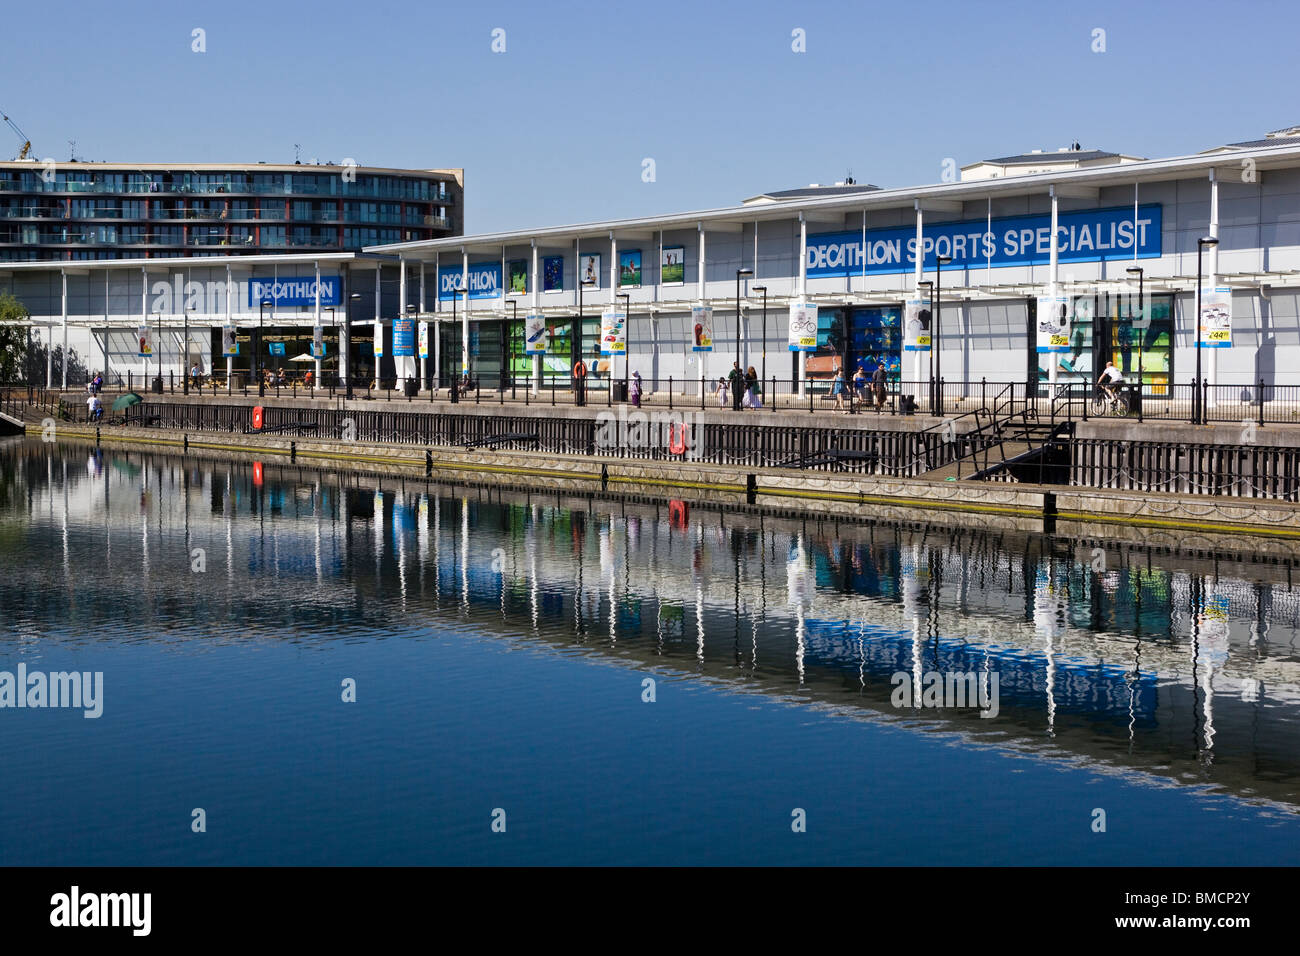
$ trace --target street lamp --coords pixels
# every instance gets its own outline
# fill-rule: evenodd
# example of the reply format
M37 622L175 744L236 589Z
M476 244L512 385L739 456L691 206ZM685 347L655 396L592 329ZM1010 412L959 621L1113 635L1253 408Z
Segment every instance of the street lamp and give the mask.
M737 318L736 341L736 365L739 370L737 378L733 384L733 410L740 411L741 405L740 390L739 386L744 379L744 372L741 366L741 301L740 288L742 276L753 276L753 268L736 269L736 298Z
M191 311L195 311L198 307L190 304L184 312L184 317L182 353L183 395L189 395L189 359L188 317Z
M1144 340L1148 321L1144 307L1144 271L1142 267L1133 266L1126 269L1127 274L1137 274L1139 278L1139 291L1137 313L1140 317L1141 324L1138 328L1137 356L1138 374L1138 401L1141 402L1141 397L1144 391L1143 373L1142 369ZM1130 308L1130 338L1134 327L1133 312Z
M940 350L941 340L941 267L952 262L951 256L936 256L936 273L933 329L931 339L931 375L934 394L931 405L932 414L937 407L937 414L943 415L943 400L941 380L942 375Z
M1205 246L1217 246L1219 242L1218 237L1202 237L1197 239L1197 284L1195 326L1196 344L1196 389L1194 397L1194 418L1200 423L1204 424L1204 390L1202 381L1201 348L1202 333L1201 328L1202 251Z
M351 340L350 331L352 323L351 315L354 307L360 302L361 294L354 291L349 297L349 305L346 317L345 327L348 332L348 342L346 353L343 347L342 338L339 339L339 354L340 372L344 374L345 398L349 400L353 399L354 395L351 372Z
M501 370L499 385L499 390L504 394L507 366L509 360L508 337L508 330L506 320L503 313L500 336ZM512 310L511 325L517 324L517 307L518 303L516 299L511 299L508 303Z
M763 285L751 286L751 292L761 292L763 297L762 314L762 344L760 378L760 382L766 379L766 343L767 321L767 288L764 284Z
M161 350L162 346L161 325L161 319L162 309L161 304L155 306L156 326L156 341L158 372L159 383L161 388ZM51 352L53 347L53 334L51 330L50 342ZM147 357L146 355L145 366L145 376L147 382Z
M329 306L324 306L321 311L330 313L331 319L331 328L334 332L336 337L336 351L340 340L338 340L336 311L335 307ZM318 387L323 387L323 373L321 374L322 381L317 383Z
M934 330L934 282L929 280L923 280L916 284L927 289L926 295L931 301L931 320L930 353L929 357L931 368L930 378L931 380L931 409L933 409L933 366Z
M623 380L623 388L624 400L627 400L630 356L630 344L628 340L630 331L630 294L624 293L618 293L615 298L624 300L624 350L625 364Z
M261 364L261 353L264 315L267 307L273 305L272 300L268 299L262 299L259 304L259 315L258 338L256 352L256 360L259 365ZM265 397L265 377L263 370L260 366L257 370L259 385L259 397Z

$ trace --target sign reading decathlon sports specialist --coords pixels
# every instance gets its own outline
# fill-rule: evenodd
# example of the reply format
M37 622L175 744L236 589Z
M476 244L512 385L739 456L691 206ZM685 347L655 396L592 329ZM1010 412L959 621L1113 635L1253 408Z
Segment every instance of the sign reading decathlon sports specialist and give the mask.
M236 326L232 325L223 325L222 350L223 355L228 356L235 356L239 355Z
M525 319L525 355L546 355L549 350L549 329L546 323L545 316L541 313L529 313Z
M463 293L464 287L461 282L467 282L469 298L474 299L502 297L502 269L500 261L484 263L470 263L467 273L463 273L459 268L440 273L438 294L440 300L450 300Z
M423 358L428 358L429 354L429 323L424 321L418 322L418 357Z
M1045 296L1037 296L1036 317L1036 349L1037 353L1064 352L1069 350L1069 318L1070 300L1068 296Z
M931 327L932 307L930 297L915 295L905 302L903 351L929 351L931 347Z
M383 325L381 321L377 320L373 324L373 350L372 354L377 357L383 356L384 352L383 339Z
M326 353L322 326L313 326L313 338L311 350L312 356L319 359L325 357Z
M138 357L152 357L154 353L153 336L151 328L147 325L142 325L137 328L138 352Z
M925 269L934 269L935 256L950 256L953 261L946 269L1020 266L1049 263L1051 234L1050 214L996 219L924 224L921 251ZM1162 250L1162 208L1160 204L1140 205L1135 216L1133 206L1060 213L1058 219L1058 256L1061 263L1159 257ZM864 238L862 231L812 235L807 240L807 275L814 277L909 273L915 270L918 245L914 226L867 230Z
M1200 333L1202 347L1215 348L1230 348L1232 344L1231 334L1232 326L1232 306L1231 289L1221 287L1213 290L1202 292L1200 313Z
M815 304L803 302L790 303L789 312L788 347L790 352L803 351L816 351L818 334L818 308Z
M693 328L692 351L697 352L713 352L712 321L712 306L697 305L692 307L691 316Z
M321 276L319 283L312 277L252 278L247 282L248 293L247 304L255 309L264 300L270 300L274 307L289 307L312 306L317 302L317 291L322 306L337 306L341 304L341 276Z
M610 310L602 312L600 352L605 355L626 355L626 339L625 335L626 321L626 313Z
M392 326L393 330L393 357L415 357L415 320L405 318L398 318L393 320Z

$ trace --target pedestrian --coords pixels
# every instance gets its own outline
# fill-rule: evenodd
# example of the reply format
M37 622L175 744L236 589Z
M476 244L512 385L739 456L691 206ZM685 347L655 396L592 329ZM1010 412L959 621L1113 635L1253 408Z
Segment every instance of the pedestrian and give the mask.
M853 400L855 400L860 404L866 404L868 400L867 391L867 386L868 380L863 364L859 363L854 374L853 383Z
M744 373L740 367L739 362L733 362L733 368L728 374L728 387L734 400L738 400L744 387Z
M762 402L760 396L761 388L756 370L753 366L750 366L745 373L746 390L745 399L746 406L753 409L758 409L762 407Z
M638 371L633 370L630 391L630 398L634 407L640 407L643 387L642 379Z
M717 397L717 403L720 408L725 408L729 404L728 397L728 385L727 378L719 377L715 390L715 394Z
M883 358L878 361L872 376L872 383L877 413L882 412L887 394L887 375Z
M832 383L831 394L834 401L834 410L839 411L846 411L843 403L844 391L844 380L841 368L837 365L835 368L835 376Z
M95 390L96 394L102 393L103 383L103 379L102 374L97 372L94 379Z

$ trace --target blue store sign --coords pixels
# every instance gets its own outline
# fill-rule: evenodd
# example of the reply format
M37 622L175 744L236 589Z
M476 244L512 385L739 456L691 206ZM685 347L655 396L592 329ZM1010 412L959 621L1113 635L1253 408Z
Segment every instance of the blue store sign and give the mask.
M280 278L253 278L247 281L248 295L247 305L256 309L265 298L271 300L275 307L315 306L316 301L317 283L314 277L284 277ZM321 306L337 306L341 304L341 276L321 276L319 287Z
M502 297L502 273L500 261L492 263L470 263L467 274L469 297L474 299ZM438 299L446 301L456 296L464 275L460 269L440 273Z
M952 256L953 262L945 268L985 268L1048 264L1050 257L1051 223L1050 214L993 219L991 225L985 219L929 224L923 226L923 269L933 270L936 255ZM1140 205L1135 218L1133 207L1067 212L1058 215L1058 257L1060 262L1087 262L1134 258L1149 258L1161 256L1161 205ZM809 236L807 243L807 273L810 277L908 273L915 270L917 246L915 226L866 230L864 247L862 231Z

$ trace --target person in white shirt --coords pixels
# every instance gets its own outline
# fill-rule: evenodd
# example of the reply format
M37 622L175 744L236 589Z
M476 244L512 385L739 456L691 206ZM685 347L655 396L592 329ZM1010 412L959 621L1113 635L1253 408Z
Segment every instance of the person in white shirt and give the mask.
M1098 380L1098 384L1103 390L1111 401L1116 401L1116 396L1111 386L1123 383L1124 379L1121 371L1115 366L1113 362L1108 361L1106 366Z

